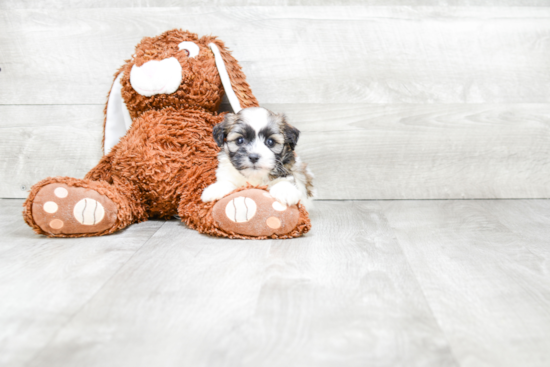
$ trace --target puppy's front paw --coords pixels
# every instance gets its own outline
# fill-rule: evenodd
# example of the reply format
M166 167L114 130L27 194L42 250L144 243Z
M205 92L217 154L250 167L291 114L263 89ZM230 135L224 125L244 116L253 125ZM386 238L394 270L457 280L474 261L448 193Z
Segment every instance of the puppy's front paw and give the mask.
M206 188L203 192L200 199L204 202L208 202L220 199L222 198L231 192L236 188L233 184L226 182L216 182Z
M293 184L287 181L283 181L274 185L270 190L271 196L281 203L290 206L296 204L300 201L301 197L301 193L297 187Z

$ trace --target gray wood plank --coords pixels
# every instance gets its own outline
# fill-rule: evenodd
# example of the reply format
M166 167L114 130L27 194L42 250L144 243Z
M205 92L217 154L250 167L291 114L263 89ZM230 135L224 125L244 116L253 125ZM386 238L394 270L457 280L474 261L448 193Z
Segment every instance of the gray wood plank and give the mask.
M166 366L170 365L201 366L448 366L455 365L451 352L428 307L402 252L377 205L370 203L332 203L322 202L313 213L314 229L304 238L285 241L237 241L214 239L202 236L174 221L168 222L52 340L28 366L85 366Z
M49 239L44 236L35 235L22 219L22 200L0 200L0 365L4 367L22 366L29 362L37 352L44 348L56 334L104 285L165 222L151 221L136 225L115 235L104 237L80 239Z
M420 283L432 310L451 344L452 349L461 366L550 366L550 234L550 201L519 201L430 201L386 202L382 204L391 225Z
M417 199L452 198L550 198L550 157L547 150L550 145L550 104L490 105L486 104L424 105L284 104L264 104L267 108L287 114L291 123L302 131L297 150L304 161L308 162L316 175L315 184L318 189L320 199ZM81 177L98 162L101 155L102 106L0 106L0 114L7 117L0 130L5 138L0 148L0 173L4 178L0 183L0 197L25 197L30 186L45 177L58 175Z
M480 105L343 105L282 107L303 131L298 150L314 171L320 199L360 199L509 198L550 198L550 156L547 151L550 144L549 105Z
M445 6L514 6L531 7L538 6L542 7L550 5L549 0L272 0L268 1L254 0L209 0L206 5L227 6L348 6ZM102 8L112 8L131 7L135 8L146 7L181 7L204 6L205 0L75 0L68 1L60 0L3 0L0 4L0 9L47 9Z
M91 106L80 106L58 105L56 106L0 106L0 113L1 118L0 127L0 133L2 137L2 143L0 147L0 174L2 178L0 185L0 197L26 197L31 186L43 178L54 176L68 176L81 178L98 163L102 155L101 144L103 124L103 106L99 105Z
M550 7L381 7L377 6L351 7L342 6L292 7L275 6L271 7L213 7L5 10L0 15L0 60L2 87L0 91L0 104L103 104L116 69L132 54L134 45L144 36L153 36L171 28L186 28L198 33L219 35L227 43L243 66L253 90L261 103L521 103L546 103L550 98L550 48L545 40L550 36Z

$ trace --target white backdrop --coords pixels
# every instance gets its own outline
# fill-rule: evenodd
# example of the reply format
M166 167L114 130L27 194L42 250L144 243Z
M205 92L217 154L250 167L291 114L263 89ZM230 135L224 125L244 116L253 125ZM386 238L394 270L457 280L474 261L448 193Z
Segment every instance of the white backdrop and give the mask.
M271 1L269 6L244 6L259 3L251 1L219 1L207 6L198 1L75 1L67 5L60 1L1 1L0 6L0 103L0 197L25 197L30 186L44 177L57 175L81 177L96 164L101 155L102 111L114 72L132 53L135 46L143 36L153 36L172 28L184 28L202 35L217 35L233 50L261 104L276 111L284 111L303 133L297 149L314 171L320 199L539 198L550 196L550 1L482 1L483 6L470 6L473 1L315 1L304 7L305 1Z

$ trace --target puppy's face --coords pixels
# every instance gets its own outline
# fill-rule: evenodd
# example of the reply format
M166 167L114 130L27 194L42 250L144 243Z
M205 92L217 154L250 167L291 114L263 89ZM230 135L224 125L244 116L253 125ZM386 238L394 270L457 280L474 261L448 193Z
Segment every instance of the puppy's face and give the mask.
M289 125L284 115L274 113L261 107L245 108L236 114L227 114L223 122L215 126L213 132L216 143L223 148L235 168L246 177L268 177L272 179L279 177L284 177L291 174L290 170L295 160L294 150L299 136L299 130Z

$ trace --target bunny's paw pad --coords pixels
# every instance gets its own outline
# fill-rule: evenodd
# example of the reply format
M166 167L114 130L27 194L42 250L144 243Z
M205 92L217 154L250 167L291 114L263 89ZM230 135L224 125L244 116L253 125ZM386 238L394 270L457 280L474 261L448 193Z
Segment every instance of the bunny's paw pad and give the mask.
M117 217L117 207L109 198L91 189L69 186L65 184L58 183L54 183L45 186L38 192L33 202L32 207L33 218L38 226L46 232L53 234L90 234L102 232L110 228L115 224Z
M257 237L262 236L283 235L289 233L298 225L299 219L299 211L296 205L289 206L282 204L277 201L266 191L258 189L250 189L237 192L222 199L215 204L213 210L213 217L216 221L221 229L225 231L248 236Z

